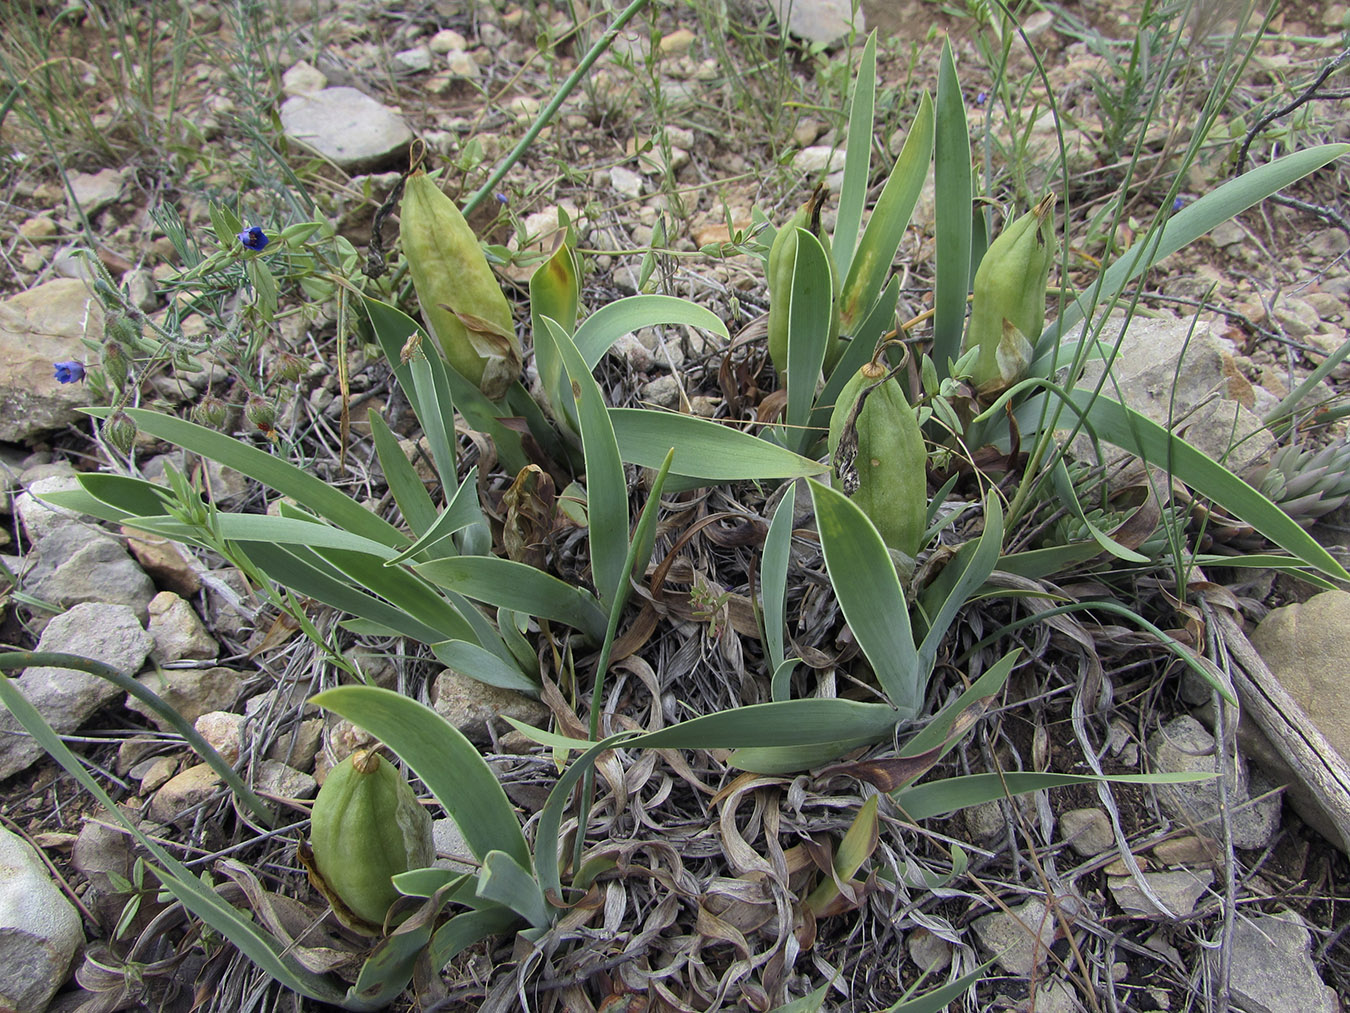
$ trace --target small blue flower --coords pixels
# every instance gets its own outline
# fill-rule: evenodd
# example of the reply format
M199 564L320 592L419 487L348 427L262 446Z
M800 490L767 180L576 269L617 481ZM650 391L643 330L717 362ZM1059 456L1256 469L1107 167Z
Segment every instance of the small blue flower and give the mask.
M499 203L504 205L508 203L509 199L507 195L498 191L494 196Z
M1184 197L1178 196L1173 200L1172 208L1173 212L1179 212L1187 203Z
M977 107L982 107L986 102L988 98L988 94L982 90L976 95L975 103Z
M264 249L271 242L260 226L253 226L238 233L238 239L245 248L256 252Z
M54 363L54 377L61 384L75 383L83 380L86 373L85 366L79 361L70 360Z

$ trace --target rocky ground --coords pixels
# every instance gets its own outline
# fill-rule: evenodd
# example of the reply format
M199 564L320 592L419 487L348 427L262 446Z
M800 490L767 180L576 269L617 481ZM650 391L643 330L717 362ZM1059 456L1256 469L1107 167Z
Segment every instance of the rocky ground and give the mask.
M185 414L211 396L237 409L255 395L277 407L278 448L364 501L381 497L364 412L381 411L416 460L419 435L382 359L318 299L292 285L266 328L227 287L193 303L162 207L173 207L190 237L210 226L210 201L236 201L250 225L323 218L361 254L394 241L396 225L379 214L417 138L466 198L522 134L585 49L560 5L429 2L362 6L281 0L262 12L207 4L99 18L33 8L0 52L45 100L39 126L12 109L0 121L0 251L0 479L3 483L4 642L12 649L80 653L131 674L178 710L271 801L301 821L328 769L364 741L362 731L304 702L337 678L310 643L220 558L50 508L39 496L74 486L77 471L195 472L222 509L262 510L262 492L242 476L141 437L130 456L112 451L78 408L108 401L92 383L58 383L54 363L94 361L110 315L90 291L106 272L129 308L171 331L182 349L137 377L137 403ZM744 889L773 820L788 841L843 830L859 789L800 783L727 788L732 776L711 757L635 760L627 791L649 809L603 817L682 899L670 910L651 887L614 887L604 920L575 931L573 951L616 957L636 933L633 913L664 920L645 951L596 970L579 958L524 981L540 1008L679 1008L634 988L679 954L700 970L672 988L690 1008L768 1008L736 963L777 968L786 998L844 972L825 1008L884 1010L918 979L994 962L966 1009L1336 1011L1350 997L1346 825L1329 816L1252 720L1216 710L1207 686L1173 669L1155 641L1104 621L1027 633L1026 647L1044 663L1019 674L951 770L1150 771L1222 771L1222 779L1177 789L1072 787L886 831L885 853L896 869L964 841L970 868L938 889L878 890L857 910L821 923L813 950L790 963ZM767 305L761 264L742 240L759 212L779 223L837 163L849 54L833 3L796 0L791 43L781 46L772 9L748 2L664 6L625 32L472 222L501 255L503 283L522 312L531 260L566 219L579 231L588 308L652 288L707 304L746 339L730 349L687 335L642 332L620 341L599 371L615 404L655 404L724 419L750 420L775 383L753 326ZM1255 421L1344 343L1350 311L1344 162L1172 256L1149 284L1117 377L1127 398L1260 484L1274 444ZM219 938L201 936L145 879L130 843L7 713L0 710L0 1009L299 1009ZM301 824L260 836L164 718L108 682L66 669L27 668L14 681L147 834L174 845L201 872L233 857L300 901L315 902L294 855ZM1108 69L1090 37L1132 38L1132 6L1073 4L1022 21L1066 115L1072 250L1083 266L1132 240L1165 192L1192 81L1184 77L1142 138L1143 159L1114 237L1099 217L1124 177L1110 112L1091 80ZM882 33L879 148L895 155L921 88L934 86L942 37L954 41L974 134L986 123L999 199L1023 200L1054 184L1055 129L1030 86L1006 109L969 16L917 0L863 5ZM758 699L759 647L739 532L712 528L687 550L693 577L730 590L711 608L689 592L629 661L612 699L627 714L676 684L723 706ZM1350 664L1350 594L1224 569L1182 590L1228 602L1265 665L1341 757L1350 757L1341 683ZM522 814L538 810L552 765L497 718L547 723L544 704L461 678L399 642L349 640L348 654L372 681L425 699L485 751ZM1253 123L1240 116L1273 90L1294 99L1344 47L1345 5L1308 2L1278 14L1232 96L1234 144ZM513 1008L520 954L505 940L456 963L407 1008ZM1336 79L1252 146L1251 159L1350 135ZM102 38L123 17L161 35L147 62L189 39L173 95L117 62ZM804 577L796 629L804 657L826 670L850 652L836 613ZM903 249L902 319L921 315L931 299L932 195L928 192ZM1128 587L1129 603L1182 640L1204 625L1163 580ZM1314 532L1325 545L1350 545L1341 455L1332 457ZM727 490L672 516L672 529L720 510L767 518L762 490ZM1201 196L1233 172L1233 144L1200 159L1180 200ZM1014 615L1012 597L973 608L964 636ZM1055 590L1082 596L1120 587L1093 573ZM1319 386L1334 422L1344 365ZM1021 82L1035 68L1018 42L1006 72ZM1331 424L1309 439L1339 455L1344 431ZM441 820L437 845L454 853L453 823ZM326 630L341 618L316 605L312 618ZM1214 56L1207 48L1189 65L1201 75Z

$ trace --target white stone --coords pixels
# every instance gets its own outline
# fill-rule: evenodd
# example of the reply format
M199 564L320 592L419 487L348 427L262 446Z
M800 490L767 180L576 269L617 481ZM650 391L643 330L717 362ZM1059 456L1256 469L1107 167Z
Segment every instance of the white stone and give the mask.
M52 880L45 864L31 845L7 829L0 828L0 1010L43 1011L66 978L75 953L84 940L80 914Z
M124 186L124 178L120 171L109 168L95 173L72 173L69 177L70 188L75 200L86 216L91 216L104 207L119 200Z
M860 38L865 35L865 17L860 4L855 17L852 0L772 0L776 15L781 19L786 18L789 31L794 35L809 42L829 45L843 40L852 29Z
M823 172L828 168L831 172L842 170L844 163L844 150L827 145L815 145L801 150L793 157L793 171L799 175L813 176Z
M128 606L90 603L77 605L48 623L37 646L37 652L68 653L99 661L124 673L138 671L154 642ZM98 708L122 695L115 683L78 670L34 666L12 680L12 684L60 735L74 732ZM7 709L0 708L0 780L27 768L44 753L43 748L27 735Z
M306 61L300 61L286 71L282 79L283 93L289 97L312 94L322 91L327 85L327 76Z
M81 515L73 511L44 501L41 497L49 493L77 490L80 486L74 470L70 469L67 473L46 475L30 483L25 491L15 498L14 508L19 517L24 533L31 542L35 543L61 526L77 523Z
M239 714L227 711L214 711L201 715L194 723L194 729L219 753L226 763L233 764L239 757L242 748L244 716Z
M39 433L84 419L75 408L91 403L88 389L83 383L59 384L55 378L53 364L60 361L84 361L89 354L81 339L102 342L104 313L82 280L65 279L50 281L0 302L0 442L22 443Z
M433 51L427 46L417 46L394 54L392 60L395 70L405 73L416 73L425 71L430 69L432 65Z
M462 51L468 49L468 43L462 34L450 29L443 29L435 34L429 41L428 45L432 53L441 54L447 54L454 51Z
M452 77L468 80L475 80L479 77L481 72L478 64L469 53L463 50L452 50L446 56L446 67Z
M219 652L219 645L210 635L190 603L172 591L162 591L149 602L149 630L156 642L151 657L157 664L168 664L184 660L205 660L215 658Z
M346 171L355 173L379 169L403 157L414 135L403 119L387 107L352 87L333 87L309 94L293 96L282 105L280 113L282 124L288 138L313 150Z
M643 181L640 174L623 166L614 166L610 171L610 182L613 189L621 195L628 198L635 198L640 197L643 191Z

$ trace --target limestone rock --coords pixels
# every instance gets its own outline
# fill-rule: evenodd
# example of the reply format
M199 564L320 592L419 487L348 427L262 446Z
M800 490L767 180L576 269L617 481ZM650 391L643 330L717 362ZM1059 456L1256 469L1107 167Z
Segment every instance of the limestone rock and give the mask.
M291 799L311 799L317 794L318 784L313 777L276 760L264 759L258 766L253 786L259 793Z
M124 177L120 171L110 168L106 168L94 173L75 172L69 175L70 190L75 200L86 216L90 216L108 205L121 199L124 183Z
M84 940L80 914L52 880L44 863L31 845L9 830L0 828L0 1009L42 1012L65 980L74 954Z
M24 532L30 542L35 543L61 526L78 523L80 515L73 511L44 501L41 497L48 493L74 490L79 488L79 483L75 470L67 463L61 462L58 470L44 474L28 483L26 489L15 498L14 509L18 516Z
M793 157L793 171L805 176L815 176L827 170L834 171L842 170L844 162L844 151L828 145L817 145L802 149Z
M397 162L405 156L413 137L412 132L399 115L353 87L333 87L312 93L292 96L281 107L280 116L286 135L290 140L310 148L348 172L369 172Z
M228 709L237 701L246 673L223 667L204 669L181 669L153 671L138 677L138 681L176 710L188 722L194 722L204 714ZM128 695L125 705L127 709L143 715L161 731L172 731L174 727L145 704Z
M130 608L120 605L90 603L77 605L48 623L36 650L75 654L103 662L125 673L138 671L154 643ZM13 684L60 735L76 731L95 710L122 695L114 683L83 672L64 668L32 667L13 680ZM45 753L25 732L8 710L0 709L0 781L24 769Z
M117 876L130 881L133 874L133 838L97 819L86 819L80 829L71 854L71 865L85 877L89 885L81 899L97 916L100 924L107 930L115 926L126 901L126 896L118 891L112 877Z
M1350 714L1344 709L1345 675L1350 663L1350 592L1326 591L1301 604L1292 604L1272 610L1251 635L1251 641L1282 685L1318 725L1319 729L1344 758L1350 759Z
M123 526L122 533L127 539L127 546L142 569L153 579L157 586L186 598L196 595L201 589L201 579L186 555L183 548L173 541Z
M442 29L434 34L429 41L428 45L431 52L440 55L444 55L454 51L465 51L469 46L464 36L451 29Z
M150 805L150 818L161 823L171 823L208 799L220 788L221 780L208 764L202 763L190 767L176 775L160 788Z
M1274 443L1245 402L1253 398L1251 385L1237 371L1229 344L1218 336L1214 326L1192 325L1191 320L1167 317L1151 319L1135 317L1119 337L1119 320L1108 321L1100 339L1107 344L1121 342L1104 395L1123 403L1179 435L1211 457L1238 473L1261 461ZM1091 390L1102 374L1103 363L1092 360L1076 387ZM1080 436L1074 443L1074 453L1082 460L1092 459L1091 442ZM1194 411L1216 391L1219 398Z
M104 313L83 282L71 279L53 280L0 301L0 441L19 443L48 430L59 428L83 418L75 409L91 402L83 383L60 385L55 378L53 364L59 361L81 361L89 354L81 339L102 340Z
M161 591L148 604L149 630L156 642L151 657L156 663L162 665L184 660L204 660L216 658L220 647L210 635L189 602L171 591Z
M1214 875L1210 869L1200 871L1182 870L1170 872L1146 872L1141 875L1148 886L1167 907L1172 915L1183 918L1193 913L1197 903L1213 883ZM1108 887L1116 901L1126 913L1148 917L1156 916L1162 913L1132 877L1109 877Z
M289 97L314 94L325 89L327 85L327 76L306 61L298 61L283 74L282 81L283 93Z
M1110 820L1106 812L1098 808L1091 807L1064 812L1060 817L1060 834L1080 857L1094 857L1115 847L1115 839Z
M927 929L920 927L911 931L906 940L907 952L910 960L925 973L938 974L951 964L953 949L952 944Z
M267 752L267 759L281 762L302 772L309 772L313 770L320 745L324 724L323 718L317 717L297 722L291 730L283 731L276 736Z
M773 0L774 11L780 19L786 18L788 29L790 33L808 42L830 45L842 41L852 29L861 37L865 35L865 18L860 6L855 17L850 0Z
M491 741L487 725L504 715L536 726L548 718L548 709L540 702L517 692L487 685L447 669L437 677L434 687L434 709L476 745L486 745ZM506 723L497 721L495 726L501 731L510 730Z
M1247 1013L1338 1013L1340 1007L1334 990L1323 983L1310 956L1311 934L1298 914L1287 912L1279 915L1242 916L1237 919L1231 942L1231 996L1235 1007ZM1209 949L1206 953L1217 969L1218 951Z
M243 733L244 716L228 711L214 711L201 715L194 723L194 728L221 756L226 763L233 764L238 760L243 746Z
M1043 900L1033 899L1007 911L999 911L978 918L972 924L972 928L986 949L995 955L995 962L1010 974L1019 977L1029 977L1047 962L1049 949L1055 938L1058 926L1054 914L1048 910Z
M623 166L614 166L610 171L609 175L611 185L615 191L626 198L633 199L641 196L644 184L640 174Z
M398 72L408 74L423 72L431 68L433 53L427 44L396 52L391 61L394 69Z
M1278 794L1247 807L1251 794L1247 764L1244 758L1238 755L1223 762L1223 773L1234 846L1246 849L1264 847L1278 828L1280 798ZM1187 714L1174 719L1150 737L1147 747L1156 767L1159 771L1216 773L1215 739L1199 722ZM1216 779L1157 786L1159 802L1169 815L1182 822L1200 824L1216 816L1220 809L1219 787ZM1207 832L1215 833L1213 823Z
M155 592L153 584L118 541L96 530L78 526L60 526L38 542L30 556L30 567L25 576L25 591L60 608L86 603L125 605L135 610L138 617L148 616L147 607Z
M640 392L641 399L656 406L673 409L679 407L681 387L678 380L672 376L661 376L643 385Z

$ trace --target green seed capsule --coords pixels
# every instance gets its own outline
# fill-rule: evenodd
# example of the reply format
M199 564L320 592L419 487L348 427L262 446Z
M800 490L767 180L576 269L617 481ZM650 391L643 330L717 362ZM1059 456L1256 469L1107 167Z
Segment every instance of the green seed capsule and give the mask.
M979 347L980 351L971 376L981 394L997 393L1022 378L1032 355L1032 344L1039 336L1044 324L1047 280L1056 252L1053 217L1054 196L1050 195L1003 230L986 251L974 278L971 317L964 344L964 349Z
M399 895L391 881L391 876L431 865L435 856L430 817L397 769L373 751L360 750L351 755L330 771L315 801L312 812L310 839L314 863L328 888L354 914L371 925L382 925L389 909Z
M927 454L916 416L896 379L886 379L886 366L870 362L849 380L841 392L831 417L828 443L835 472L835 482L871 520L887 545L911 557L918 553L926 526L928 501L926 479Z
M457 207L421 170L411 173L406 182L400 210L400 237L424 320L452 367L472 382L491 400L500 400L519 376L523 365L520 342L515 333L512 311L473 233Z
M845 346L838 339L840 323L840 280L833 267L830 239L820 223L821 211L827 191L821 185L779 230L770 248L766 273L770 302L768 318L768 352L776 371L781 378L787 373L790 305L798 239L797 228L806 229L822 243L831 272L832 298L827 350L824 364L827 377L842 354Z

